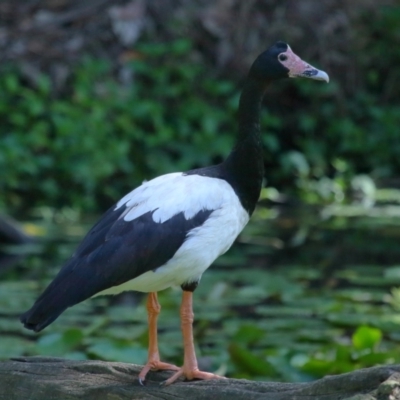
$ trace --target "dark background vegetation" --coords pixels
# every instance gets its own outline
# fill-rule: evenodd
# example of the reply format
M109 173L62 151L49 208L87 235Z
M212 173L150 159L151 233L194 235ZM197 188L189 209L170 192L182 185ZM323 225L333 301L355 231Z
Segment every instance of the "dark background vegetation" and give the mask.
M0 359L21 355L52 355L78 359L90 358L142 363L146 360L147 332L144 300L133 294L91 300L72 308L38 336L22 329L17 317L31 305L100 213L138 184L157 175L217 163L227 155L235 139L237 106L241 85L254 58L276 40L286 40L299 56L330 74L330 84L303 80L285 80L270 86L261 115L267 177L259 208L234 247L208 270L195 294L195 337L201 367L234 377L297 381L379 364L400 362L400 266L400 180L400 43L400 6L398 1L342 0L263 1L215 0L191 1L168 0L98 1L45 0L9 1L0 1L0 211L26 222L23 229L37 238L29 247L0 248ZM179 289L159 293L163 309L160 320L160 350L165 360L181 364L182 352L178 317Z
M59 208L65 206L100 212L144 179L175 170L182 170L217 162L227 155L234 140L237 102L241 84L251 63L260 52L278 39L287 41L302 58L327 71L331 77L330 85L317 85L313 82L298 81L282 82L271 87L265 102L262 123L268 184L281 191L313 200L340 200L356 174L368 174L379 184L395 181L400 171L399 109L400 11L397 1L238 1L232 0L210 1L76 1L58 0L54 1L3 1L0 5L1 29L0 33L1 67L0 92L0 204L3 209L18 212L44 205Z

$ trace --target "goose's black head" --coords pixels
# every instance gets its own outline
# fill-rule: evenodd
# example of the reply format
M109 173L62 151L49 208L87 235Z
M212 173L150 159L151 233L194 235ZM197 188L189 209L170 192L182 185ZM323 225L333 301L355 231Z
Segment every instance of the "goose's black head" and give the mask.
M293 52L288 44L281 41L279 41L260 54L253 64L248 75L252 78L262 82L291 77L289 78L301 77L319 80L329 81L328 75L324 72L313 67L304 61Z

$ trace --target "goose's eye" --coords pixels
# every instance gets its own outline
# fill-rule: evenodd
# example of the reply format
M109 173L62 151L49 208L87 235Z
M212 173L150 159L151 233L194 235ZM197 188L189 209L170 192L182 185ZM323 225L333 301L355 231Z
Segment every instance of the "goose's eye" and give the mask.
M283 54L280 54L278 57L279 60L282 61L286 61L288 59L287 55Z

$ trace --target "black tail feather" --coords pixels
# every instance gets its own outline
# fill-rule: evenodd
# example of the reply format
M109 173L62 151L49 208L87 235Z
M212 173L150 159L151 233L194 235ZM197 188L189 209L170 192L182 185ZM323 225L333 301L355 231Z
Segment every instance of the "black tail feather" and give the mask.
M36 304L29 310L20 316L20 320L23 324L25 328L38 332L42 330L50 324L59 317L59 315L65 310L59 310L52 313L44 313L41 311L40 304Z

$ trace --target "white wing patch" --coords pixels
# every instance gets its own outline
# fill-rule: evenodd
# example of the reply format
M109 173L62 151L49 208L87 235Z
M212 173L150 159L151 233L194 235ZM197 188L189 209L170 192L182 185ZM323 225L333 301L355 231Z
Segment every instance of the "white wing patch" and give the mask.
M126 204L127 209L121 217L126 221L130 221L135 219L148 212L153 212L153 220L158 223L162 223L171 218L178 213L183 212L186 219L192 219L200 210L216 210L226 205L233 200L233 196L237 197L230 185L224 180L195 175L184 175L181 173L170 173L146 182L122 198L117 204L116 209Z

